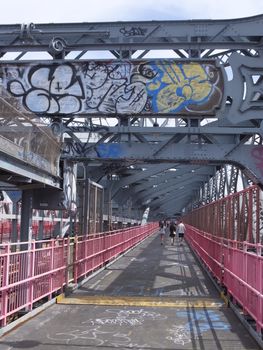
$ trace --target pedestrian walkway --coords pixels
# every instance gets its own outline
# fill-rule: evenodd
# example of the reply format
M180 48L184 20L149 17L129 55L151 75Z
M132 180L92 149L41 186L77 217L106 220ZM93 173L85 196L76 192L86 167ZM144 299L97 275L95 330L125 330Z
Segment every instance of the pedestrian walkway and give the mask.
M34 318L0 339L0 350L8 350L20 348L45 350L49 349L60 350L100 349L109 350L118 348L123 349L138 349L157 350L162 349L225 350L260 349L259 345L253 340L247 331L234 314L232 310L225 305L218 292L191 252L187 244L171 246L168 240L162 246L157 232L90 279L76 290L65 297L59 297L56 305L52 306Z

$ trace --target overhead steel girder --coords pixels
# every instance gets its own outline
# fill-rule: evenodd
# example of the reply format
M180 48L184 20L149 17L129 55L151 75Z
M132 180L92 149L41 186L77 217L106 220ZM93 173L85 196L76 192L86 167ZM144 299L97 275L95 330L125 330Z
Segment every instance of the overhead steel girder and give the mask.
M91 23L68 23L44 24L0 25L0 48L2 52L11 51L47 51L54 55L65 54L73 50L79 51L84 50L111 50L117 58L120 50L126 52L133 51L140 49L144 50L159 49L177 49L194 50L217 48L224 48L249 49L257 47L261 48L261 38L263 34L263 15L258 15L253 17L225 20L198 20L184 21L180 20L174 21L147 21Z
M95 117L120 118L119 128L111 129L106 126L89 131L100 133L106 139L116 140L126 129L121 129L131 123L130 115L133 119L146 118L185 118L190 127L200 127L200 119L214 117L221 121L221 126L227 127L229 123L237 125L244 121L262 119L262 112L263 105L261 92L263 71L262 66L262 51L255 57L245 57L234 52L227 61L233 76L231 80L227 78L226 66L215 61L202 59L185 61L171 60L150 60L138 61L134 60L120 61L81 61L67 62L66 60L53 62L18 63L14 64L3 62L0 66L1 86L6 95L10 94L20 104L28 111L39 116L59 119L76 117L89 118ZM60 131L67 132L74 140L76 129L74 124L71 129L68 121L67 126ZM141 133L131 129L126 130L141 142L147 141ZM195 123L191 123L191 118L198 119Z
M152 206L150 202L153 198L162 196L167 192L172 192L174 187L179 188L183 186L186 186L188 190L200 186L200 177L199 173L204 176L201 180L204 182L215 173L215 168L212 166L209 167L205 166L185 165L179 164L170 164L169 169L150 176L142 177L145 172L149 172L148 168L156 168L160 170L160 166L164 164L157 165L149 164L144 164L145 170L133 175L127 175L131 169L127 169L127 173L123 173L125 177L118 181L108 181L106 187L106 188L111 189L111 185L115 186L114 200L121 206L125 203L132 200L132 205L136 207L145 208L149 205L152 211L156 206ZM117 184L125 179L125 180L129 180L130 185L121 187ZM149 190L149 196L144 195L146 191L140 192L144 188ZM159 193L160 189L160 186L163 187L162 183L165 183L163 193ZM159 184L158 188L152 188L153 184L158 182ZM177 207L176 211L179 212L183 208ZM190 190L190 195L193 196L193 191ZM177 175L177 181L173 178ZM148 189L150 185L151 190ZM142 175L139 178L138 175Z
M187 187L183 186L175 186L172 193L171 191L165 193L163 196L159 197L153 198L150 203L152 207L158 207L164 205L167 201L170 203L172 203L172 201L176 201L176 198L180 198L181 195L187 197L189 194L190 196L193 189L194 188L188 189ZM196 187L199 187L202 182L202 181L196 183Z
M121 144L88 144L88 149L86 152L85 157L93 160L106 162L129 161L143 161L146 163L157 163L174 162L209 165L210 164L231 163L236 164L245 169L250 176L257 183L263 184L263 167L262 162L263 146L248 145L240 144L170 144L160 152L156 152L160 149L158 144L142 144L131 142L129 144L125 143ZM68 149L70 157L74 157L76 161L82 161L83 157L76 153L72 149ZM65 156L67 151L66 149Z
M195 189L199 188L202 183L204 183L204 181L203 177L199 177L196 181L192 183L192 186L187 186L188 181L186 181L185 185L184 183L175 185L172 191L165 192L161 195L151 198L151 205L153 206L161 205L167 198L171 200L177 196L179 196L183 193L186 197L188 194L192 194L192 193Z
M176 127L177 126L171 127L147 127L129 126L107 127L107 133L113 134L124 135L128 135L143 134L146 141L153 141L160 140L160 136L164 137L178 135L207 135L208 137L213 136L216 140L220 141L222 137L232 137L232 138L236 135L250 135L259 134L263 136L263 130L261 126L256 126L248 121L244 124L234 126L225 120L219 124L218 121L211 122L208 124L202 126L200 125L193 127L190 124L190 118L185 118L186 120L189 119L189 125ZM99 133L104 136L106 133L104 130Z
M182 195L179 197L175 197L177 198L174 202L170 200L164 201L166 202L162 205L156 208L150 208L149 216L149 220L156 220L156 218L163 218L161 219L168 218L174 218L183 215L182 210L182 208L185 208L191 199L191 195L187 196L188 195Z
M146 180L138 185L133 186L134 192L139 194L139 192L146 191L149 189L151 189L154 185L158 186L165 183L169 186L170 182L174 182L175 181L180 182L180 181L185 179L185 176L190 176L193 180L193 176L197 174L210 174L214 174L214 167L208 167L204 166L200 167L201 166L187 165L178 164L173 166L174 170L170 171L170 169L164 173L160 174L162 176L151 177Z
M186 204L191 196L192 196L191 191L186 192L185 189L181 190L177 188L175 188L173 192L164 196L161 198L154 199L148 206L149 206L151 210L159 210L164 209L167 214L169 213L170 214L176 212L180 212L183 207L181 202L185 200L185 204ZM171 209L168 211L169 207ZM198 184L196 184L197 188Z
M191 184L201 180L202 181L206 181L210 178L204 169L204 173L202 174L195 173L194 175L193 173L187 174L187 172L179 179L176 178L158 185L159 186L154 187L136 194L136 197L137 201L143 201L154 196L158 196L168 192L169 193L174 187L179 186L184 186L188 185L190 189L191 188Z
M158 128L143 128L137 127L123 128L124 131L115 132L120 135L127 134L128 138L126 142L122 141L112 143L104 138L104 133L97 143L90 143L74 142L65 138L63 154L63 158L71 158L81 161L99 159L100 162L105 162L107 158L111 159L126 158L127 162L129 160L137 159L137 152L130 156L133 150L138 151L134 148L131 148L131 146L141 145L147 149L147 147L155 148L150 154L152 159L157 158L159 153L163 153L164 151L177 144L182 144L189 143L188 136L195 136L197 137L205 135L206 144L211 144L213 143L217 145L223 144L230 144L236 148L242 138L242 142L249 138L256 133L261 133L261 128L237 127L213 127L205 126L203 127L190 127ZM133 133L143 133L145 136L150 135L146 142L141 143L137 142L137 139L132 137ZM174 140L175 135L183 135L179 143ZM127 151L122 151L122 147L126 147L128 144L129 156L124 153ZM160 139L160 135L166 136L166 140ZM196 140L195 143L204 144L204 142L200 142L200 140ZM138 160L144 159L143 152L142 157L138 157ZM93 157L95 151L95 157Z
M138 168L138 185L133 183L129 165L137 163L151 163L157 166L170 168L173 164L182 163L187 173L186 163L210 165L228 163L238 165L256 182L263 182L262 150L260 146L245 144L255 134L262 136L260 121L263 117L262 110L262 57L263 15L248 18L212 21L208 20L100 23L62 24L39 24L0 26L0 56L9 51L20 51L19 57L29 51L46 51L57 60L55 64L68 65L67 55L72 51L79 51L76 62L88 50L109 50L118 59L128 58L131 62L137 49L145 50L136 58L140 60L148 50L170 49L175 51L175 58L180 57L186 61L192 58L202 61L217 58L217 66L222 72L224 79L222 90L222 101L213 117L217 121L206 126L200 126L205 117L205 110L198 115L192 114L193 120L186 116L182 127L170 128L166 125L162 128L144 128L142 119L155 118L159 115L139 113L131 118L133 111L124 116L118 113L112 113L120 121L116 127L95 128L95 116L101 117L101 113L87 115L84 109L83 118L89 118L88 143L78 143L77 129L70 125L70 120L74 121L75 116L68 109L68 99L62 94L60 81L52 91L53 101L66 101L65 108L60 115L44 111L43 116L49 113L50 118L61 118L60 123L67 127L62 131L69 134L74 144L66 147L62 157L95 164L101 163L98 169L102 173L90 172L97 178L101 179L116 172L121 180L110 185L117 197L121 195L119 189L126 186L134 187L134 198L136 199L138 187L142 187L146 173ZM23 75L22 69L18 69L18 75L9 74L13 80L10 91L22 101L22 94L26 98L23 88L29 93L33 92L28 85L30 74ZM171 204L180 210L183 202L191 197L194 187L201 185L193 178L193 185L188 187L188 192L182 190L182 197L179 205L171 199ZM174 211L160 197L151 205L160 206L169 212ZM32 104L33 112L39 112L38 103L33 104L35 100L29 99L29 108ZM180 113L176 116L171 113L161 117L184 118ZM96 133L98 143L90 143L92 133ZM216 49L226 50L225 55L212 51ZM206 189L206 196L211 196L210 187ZM48 92L45 101L50 101ZM228 77L228 72L233 75L232 79ZM122 180L125 175L129 179ZM80 100L85 104L87 100ZM83 132L88 132L84 127Z
M49 186L54 188L61 189L61 178L58 176L54 176L42 170L37 167L32 165L25 162L20 161L11 157L7 154L0 152L0 180L1 182L0 189L4 190L21 189L34 189Z
M160 198L164 195L168 194L179 188L184 188L188 185L187 191L192 192L192 190L197 183L199 184L205 181L209 178L205 175L198 175L194 177L194 181L188 178L187 178L180 183L176 183L168 185L167 187L161 186L163 188L157 189L159 188L155 188L155 190L147 194L149 195L139 195L136 199L136 203L140 203L140 202L144 203L148 199L152 199L156 197Z
M168 163L170 162L163 164L147 164L147 169L144 171L138 171L132 175L126 176L120 179L120 180L113 183L112 192L113 199L119 189L123 188L126 186L128 186L137 182L140 182L154 175L159 174L169 169L176 165L173 163ZM142 167L144 166L142 163Z
M167 214L171 214L177 212L182 212L182 208L184 208L187 204L192 196L192 194L190 191L186 192L185 190L180 190L176 187L173 192L168 195L168 194L162 197L164 198L159 198L154 200L150 203L149 204L150 209L154 211L155 210L162 210L166 212ZM197 189L198 184L197 182L196 187Z
M161 196L166 193L170 193L174 188L178 188L186 185L188 189L197 182L204 182L209 179L209 175L208 167L204 167L200 172L191 173L193 172L182 171L182 175L172 178L168 180L163 179L164 176L161 176L158 180L159 184L153 184L151 180L149 186L148 183L150 182L143 182L141 185L133 186L127 190L123 190L118 193L118 198L121 198L122 201L124 201L131 197L135 199L134 203L140 204L141 203L146 203L150 199ZM211 171L210 172L211 176L214 175L214 167L210 167Z
M143 189L150 189L150 192L158 189L153 187L153 185L159 183L160 187L163 182L166 186L166 191L169 191L170 182L173 181L173 177L177 174L177 178L182 177L181 182L184 178L184 174L186 173L185 166L188 170L188 173L192 174L191 171L194 171L199 167L193 166L182 165L176 164L176 170L175 168L175 164L170 164L170 167L162 172L160 171L164 164L157 165L145 164L145 170L140 172L136 175L141 175L147 173L144 177L141 176L139 177L135 175L128 175L128 173L124 173L124 178L122 179L129 180L129 185L127 186L121 187L118 183L123 181L113 181L115 188L114 195L111 196L121 205L132 198L133 205L137 207L143 206L147 205L148 199L154 196L150 196L147 198L139 200L144 192L140 193ZM150 176L148 168L155 169L155 172L151 171L151 175ZM157 168L159 171L156 171ZM177 179L178 183L179 179Z

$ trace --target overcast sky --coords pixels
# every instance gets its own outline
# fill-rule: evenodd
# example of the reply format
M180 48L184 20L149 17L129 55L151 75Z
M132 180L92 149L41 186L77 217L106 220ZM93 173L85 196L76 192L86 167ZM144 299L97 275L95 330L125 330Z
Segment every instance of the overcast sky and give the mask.
M263 0L158 0L65 0L2 0L0 12L0 24L31 23L54 23L77 22L123 21L149 20L208 19L227 19L258 15L263 13Z

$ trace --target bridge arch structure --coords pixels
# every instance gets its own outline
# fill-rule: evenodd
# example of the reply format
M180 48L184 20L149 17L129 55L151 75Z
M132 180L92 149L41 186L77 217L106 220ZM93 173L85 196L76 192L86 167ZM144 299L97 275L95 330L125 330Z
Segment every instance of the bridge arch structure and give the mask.
M154 21L87 23L0 25L0 57L1 150L2 158L7 157L5 150L9 141L10 157L8 165L14 157L20 160L23 175L15 177L6 164L1 165L2 172L1 179L2 189L23 190L24 202L30 207L37 199L47 195L56 198L52 205L58 207L67 199L66 207L73 211L77 208L74 181L82 195L81 200L86 203L88 181L96 182L105 189L104 196L108 213L118 213L140 220L146 208L150 219L171 218L245 188L253 184L263 185L263 151L262 142L263 96L262 92L263 62L262 40L263 36L263 16L224 20ZM26 129L35 137L28 144L38 143L38 158L32 150L30 170L16 147L22 143ZM39 122L43 133L50 135L52 142L43 150L45 142L34 133ZM85 218L88 205L82 204L80 217ZM24 145L22 155L28 154ZM82 230L86 230L84 218ZM39 170L45 171L37 177Z

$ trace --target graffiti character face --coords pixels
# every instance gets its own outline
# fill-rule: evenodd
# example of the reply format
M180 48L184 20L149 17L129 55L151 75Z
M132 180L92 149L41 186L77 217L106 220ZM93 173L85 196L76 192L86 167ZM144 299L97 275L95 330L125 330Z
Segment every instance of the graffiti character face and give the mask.
M148 79L153 79L157 74L157 72L150 66L152 65L147 64L143 64L139 66L139 73L144 77Z

